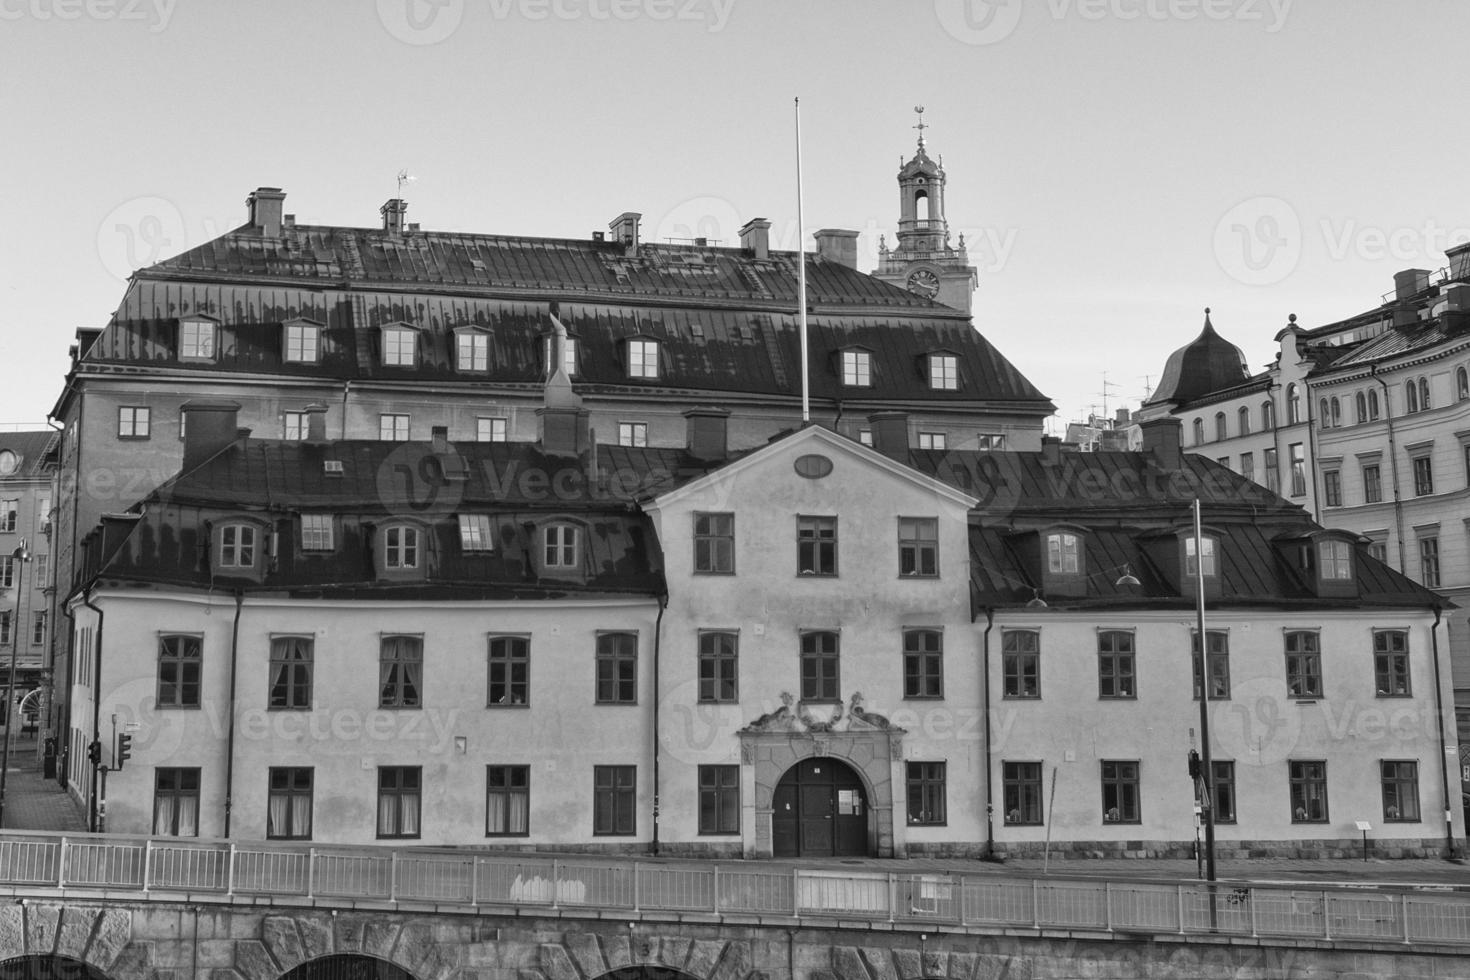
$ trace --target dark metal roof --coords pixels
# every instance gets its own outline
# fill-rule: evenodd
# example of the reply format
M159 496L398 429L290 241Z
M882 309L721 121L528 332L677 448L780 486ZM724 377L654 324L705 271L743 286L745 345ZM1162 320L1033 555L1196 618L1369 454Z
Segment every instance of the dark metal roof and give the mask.
M1220 337L1213 328L1207 310L1203 329L1197 338L1172 353L1167 360L1162 377L1148 400L1148 404L1169 401L1177 402L1190 401L1210 392L1240 385L1251 376L1239 348Z
M8 432L0 432L0 451L11 450L20 460L19 468L10 478L37 478L46 476L55 462L51 457L59 441L59 432L49 429Z

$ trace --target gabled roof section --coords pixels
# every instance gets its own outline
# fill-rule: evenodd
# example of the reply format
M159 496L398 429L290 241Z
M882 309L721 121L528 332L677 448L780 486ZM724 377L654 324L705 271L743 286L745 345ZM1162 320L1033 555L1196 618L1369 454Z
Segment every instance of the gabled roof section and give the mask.
M59 432L49 429L8 432L0 432L0 451L8 450L20 458L16 472L7 475L9 479L33 479L46 477L55 461L51 457L59 442Z

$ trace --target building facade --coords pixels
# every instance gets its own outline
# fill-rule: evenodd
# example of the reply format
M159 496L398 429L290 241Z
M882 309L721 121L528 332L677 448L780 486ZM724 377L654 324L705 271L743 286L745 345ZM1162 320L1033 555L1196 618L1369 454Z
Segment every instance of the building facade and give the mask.
M51 559L53 479L56 467L57 432L49 429L0 432L0 591L0 676L9 690L9 665L13 659L15 670L15 687L0 706L0 721L7 723L18 706L24 725L39 725L52 707L43 695L50 686L45 683L51 666L48 654L53 627L50 604L54 583Z

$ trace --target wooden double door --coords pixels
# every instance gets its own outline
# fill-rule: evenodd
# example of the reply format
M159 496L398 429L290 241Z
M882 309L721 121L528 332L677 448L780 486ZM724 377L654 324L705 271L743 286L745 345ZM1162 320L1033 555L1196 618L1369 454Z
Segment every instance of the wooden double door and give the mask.
M835 759L823 757L803 760L786 771L775 789L772 831L773 856L778 857L836 857L869 855L868 803L861 779L851 767Z

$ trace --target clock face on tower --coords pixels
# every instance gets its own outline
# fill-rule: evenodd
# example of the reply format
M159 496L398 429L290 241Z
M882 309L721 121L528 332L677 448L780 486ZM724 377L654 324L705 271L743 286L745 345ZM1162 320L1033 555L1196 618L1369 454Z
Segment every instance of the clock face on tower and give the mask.
M940 285L938 277L932 272L924 269L914 271L908 277L906 283L908 289L915 294L928 298L934 297L939 290Z

